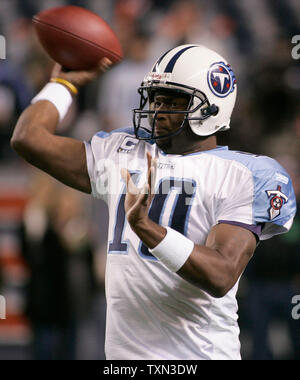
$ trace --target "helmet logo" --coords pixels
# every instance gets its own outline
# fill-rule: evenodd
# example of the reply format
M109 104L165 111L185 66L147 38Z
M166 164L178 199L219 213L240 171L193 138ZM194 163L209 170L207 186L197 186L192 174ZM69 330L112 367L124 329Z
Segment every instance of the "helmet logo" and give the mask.
M212 64L208 72L208 79L207 77L209 87L213 94L219 97L227 97L230 93L234 91L236 80L235 76L230 66L221 61L216 63Z

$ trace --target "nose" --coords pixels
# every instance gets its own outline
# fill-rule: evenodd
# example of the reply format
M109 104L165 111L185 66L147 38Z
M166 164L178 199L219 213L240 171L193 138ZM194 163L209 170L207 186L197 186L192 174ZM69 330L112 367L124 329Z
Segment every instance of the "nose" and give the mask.
M158 105L155 105L155 110L158 114L157 115L157 119L158 121L163 120L165 120L167 114L164 113L165 110L166 112L169 108L168 105L162 102Z
M155 111L157 112L156 119L156 120L160 121L162 120L166 120L166 114L162 112L166 109L162 107L164 106L160 106L156 108Z

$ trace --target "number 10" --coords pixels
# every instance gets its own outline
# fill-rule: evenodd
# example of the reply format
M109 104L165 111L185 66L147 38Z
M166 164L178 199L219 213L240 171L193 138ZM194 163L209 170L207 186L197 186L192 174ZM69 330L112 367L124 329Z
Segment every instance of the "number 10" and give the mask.
M168 226L185 235L187 231L189 215L192 203L196 190L196 182L191 179L181 179L167 177L162 179L161 179L156 189L149 211L149 218L158 224L161 224L163 217L165 217L166 209L171 194L175 191L175 197L169 213L168 222ZM121 196L120 196L115 217L115 223L113 235L113 240L109 242L108 254L128 254L128 250L129 242L125 240L123 236L126 224L127 224L124 207L124 203L126 194L124 185ZM157 260L149 251L147 247L141 242L139 246L139 254L143 259ZM136 184L140 176L135 172L131 172L131 175L134 182Z

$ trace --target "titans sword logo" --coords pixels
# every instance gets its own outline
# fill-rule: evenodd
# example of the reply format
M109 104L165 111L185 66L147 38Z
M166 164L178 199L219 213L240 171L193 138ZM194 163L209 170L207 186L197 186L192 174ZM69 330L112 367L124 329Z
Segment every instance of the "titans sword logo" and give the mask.
M285 194L281 192L281 186L277 185L277 190L270 190L266 191L267 194L270 199L270 205L269 212L270 220L272 220L277 217L280 213L280 209L282 208L283 204L287 203L288 199L288 198Z

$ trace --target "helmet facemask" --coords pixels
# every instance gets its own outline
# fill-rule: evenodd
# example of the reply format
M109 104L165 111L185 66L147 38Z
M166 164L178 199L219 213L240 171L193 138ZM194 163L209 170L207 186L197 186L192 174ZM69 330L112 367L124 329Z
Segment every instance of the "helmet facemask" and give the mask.
M171 82L166 82L162 83L158 81L153 81L150 83L145 84L144 81L138 91L140 95L140 107L133 110L133 124L136 137L141 140L154 140L179 135L189 120L197 121L201 123L212 115L218 112L217 106L210 105L208 100L204 93L195 88ZM189 101L186 110L155 110L153 105L154 101L154 96L156 91L162 91L163 93L181 96L188 97ZM163 114L177 114L184 115L181 125L178 129L165 135L155 135L155 126L157 118ZM148 105L148 109L144 108Z

